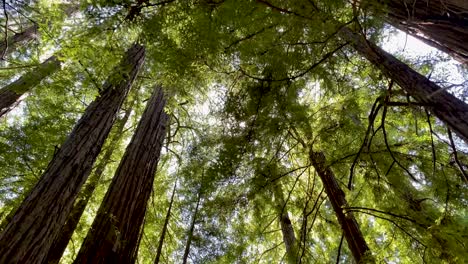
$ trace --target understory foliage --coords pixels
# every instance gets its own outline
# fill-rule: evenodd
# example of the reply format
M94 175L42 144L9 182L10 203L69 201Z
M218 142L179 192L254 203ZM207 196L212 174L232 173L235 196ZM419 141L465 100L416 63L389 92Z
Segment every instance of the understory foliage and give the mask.
M287 255L280 223L282 213L287 213L295 234L294 263L353 263L353 258L321 181L310 161L310 150L323 152L349 204L342 211L354 214L376 263L464 263L468 261L468 146L420 104L353 50L350 45L337 36L337 31L345 24L365 35L368 40L382 46L393 30L379 16L372 16L349 1L212 0L163 1L95 0L81 1L5 1L1 24L5 39L34 24L38 24L36 38L12 48L0 63L0 84L3 88L54 54L63 62L60 70L49 76L25 95L19 105L0 120L0 231L38 180L85 109L98 94L104 82L132 43L137 42L146 47L145 62L118 116L122 118L126 109L132 109L117 146L108 144L117 131L112 130L95 165L100 163L107 148L115 147L112 155L61 260L71 264L79 251L155 84L163 86L167 98L166 111L170 118L151 197L147 207L137 263L154 263L166 216L170 216L159 263L181 263L190 236L188 263L287 263L292 257ZM452 62L445 54L434 52L426 56L394 55L465 102L467 94L467 66L458 65L448 72L444 67ZM123 70L111 78L118 80L127 74ZM171 211L167 214L173 189L175 193ZM67 14L67 8L75 8L74 12ZM331 15L336 21L323 20Z

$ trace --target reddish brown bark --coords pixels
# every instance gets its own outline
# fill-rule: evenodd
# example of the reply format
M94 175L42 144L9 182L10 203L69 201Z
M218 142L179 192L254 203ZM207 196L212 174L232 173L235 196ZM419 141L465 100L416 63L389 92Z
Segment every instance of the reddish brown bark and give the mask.
M148 200L152 191L154 176L156 170L165 133L165 128L168 117L163 110L165 104L162 89L157 88L149 101L131 141L128 146L116 172L113 180L98 211L97 215L74 263L135 263L138 245L142 232L142 228Z
M347 206L345 195L338 183L333 172L327 165L325 155L321 152L310 151L310 159L312 164L323 183L326 193L335 213L339 223L343 231L350 250L356 262L359 263L364 260L366 255L370 256L370 250L361 232L358 224L352 213L348 213L345 215L342 208Z
M132 111L132 107L128 107L122 119L118 120L116 129L111 141L109 142L108 147L101 160L96 167L92 175L89 179L76 201L72 211L68 217L65 225L63 226L58 238L54 242L49 252L46 262L48 264L58 264L75 230L91 196L98 185L102 175L107 165L111 162L111 158L114 152L122 138L122 134L129 117Z
M419 0L365 0L362 5L364 8L369 7L379 13L385 12L387 21L392 25L422 40L426 43L449 54L462 63L468 65L468 35L468 1L464 0L439 0L435 1Z
M339 32L340 37L347 41L353 46L355 50L382 71L382 73L394 81L404 90L419 103L423 104L430 111L437 117L449 126L461 138L468 143L468 105L411 68L393 56L367 40L347 27L343 27Z
M17 210L12 220L0 235L0 263L43 263L46 258L52 244L59 234L67 218L73 207L74 202L83 184L88 177L94 162L114 122L117 112L121 106L139 69L142 64L145 52L142 46L134 45L127 53L118 70L125 68L129 70L128 75L118 81L106 83L102 92L98 98L90 104L83 115L50 163L39 181Z

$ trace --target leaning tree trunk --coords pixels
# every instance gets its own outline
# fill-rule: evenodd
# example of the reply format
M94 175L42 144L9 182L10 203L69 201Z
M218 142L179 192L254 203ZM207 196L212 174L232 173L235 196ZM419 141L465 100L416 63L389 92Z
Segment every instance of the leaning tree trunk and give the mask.
M0 117L7 113L17 105L20 101L22 96L40 83L41 81L60 69L62 63L56 56L52 56L38 66L33 70L27 73L26 73L17 80L10 84L0 89Z
M73 234L86 207L88 202L97 186L107 165L111 162L111 158L114 152L122 138L122 136L125 126L132 111L132 107L130 105L126 110L124 115L121 120L115 121L118 123L114 134L104 155L92 174L82 192L80 197L78 197L73 209L67 219L66 223L63 227L59 235L55 240L49 252L46 263L51 264L58 264Z
M414 70L393 56L367 40L347 27L343 27L339 32L340 37L351 43L354 49L378 68L388 77L393 80L404 90L418 102L422 104L437 117L449 126L461 138L468 143L468 105Z
M419 0L364 0L361 5L364 8L374 10L378 13L385 13L387 22L395 27L412 35L428 44L449 54L462 63L468 65L468 35L468 1L464 0L439 0L435 1Z
M7 56L12 52L16 50L20 46L24 43L26 43L36 39L37 35L38 26L35 22L32 26L27 27L24 31L17 33L10 37L5 41L0 42L0 55L4 60L6 56Z
M273 188L274 195L276 206L278 212L278 216L284 243L285 245L287 258L289 263L297 263L297 243L292 223L289 217L288 211L286 209L286 203L283 196L283 191L278 182Z
M361 232L358 224L352 213L343 214L343 208L347 207L347 203L344 192L343 192L335 178L333 171L327 166L325 157L322 152L316 152L311 150L310 157L311 162L317 173L321 179L325 189L325 191L331 203L348 244L350 250L356 262L359 263L365 260L367 255L367 260L370 256L370 250Z
M201 190L199 190L196 207L192 217L192 221L190 227L186 243L184 252L182 264L186 264L187 262L190 251L191 244L193 239L193 235L197 217L199 206L201 198Z
M141 45L134 45L128 52L116 71L120 72L124 69L128 69L128 73L121 79L115 81L115 76L105 84L104 88L99 97L89 105L84 114L53 159L39 181L17 210L12 220L0 235L0 263L43 263L54 241L58 236L72 209L75 200L83 184L89 176L92 166L114 122L116 115L122 104L139 69L143 62L145 50Z
M162 250L166 233L168 228L168 226L171 214L172 207L176 190L177 183L177 179L176 181L173 188L170 202L165 219L162 231L161 232L156 255L154 263L157 264L158 264L162 253Z
M154 177L158 162L165 133L165 128L168 117L163 110L165 102L161 88L155 88L131 141L128 146L116 172L112 182L99 209L91 228L84 241L74 263L135 263L138 245L142 232L142 226L144 219L148 200L151 194Z

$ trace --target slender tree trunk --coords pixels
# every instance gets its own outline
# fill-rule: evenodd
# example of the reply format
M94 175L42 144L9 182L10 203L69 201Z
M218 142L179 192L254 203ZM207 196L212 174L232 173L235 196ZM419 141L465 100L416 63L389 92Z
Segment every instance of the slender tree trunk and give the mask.
M9 37L7 41L4 41L0 42L0 56L3 56L2 60L3 59L8 56L11 52L15 51L21 44L29 42L35 39L36 40L38 27L37 24L33 24L25 29L24 31L17 33L10 37Z
M192 217L192 221L190 227L187 239L183 257L183 264L186 264L187 262L190 251L191 243L193 238L193 234L197 217L199 206L201 198L201 189L198 194L197 202L195 210Z
M131 141L128 146L116 172L112 182L99 209L91 228L84 241L74 263L134 263L136 257L148 200L153 186L153 182L165 133L165 128L168 118L163 110L165 103L162 88L155 88Z
M371 254L368 246L360 230L358 223L352 214L348 213L345 215L342 208L347 206L347 202L345 198L345 195L335 178L333 171L326 165L326 160L324 154L321 152L310 151L310 158L311 162L322 181L327 195L331 203L348 244L350 250L356 262L365 261L365 256Z
M12 220L0 235L0 263L43 263L46 259L53 242L57 238L71 211L75 200L83 184L87 180L95 160L114 122L116 116L144 59L144 47L135 44L127 53L121 64L116 70L128 69L128 73L121 79L115 82L115 76L112 77L113 82L107 81L99 97L89 105L84 114L53 159L39 181L26 198L16 212Z
M431 81L391 55L372 43L368 41L362 36L352 31L351 29L344 27L339 32L340 37L349 42L354 48L358 52L383 72L388 77L393 80L404 90L418 102L422 104L437 117L449 126L461 138L468 143L468 105Z
M52 56L38 66L33 70L26 73L17 80L10 84L0 89L0 117L7 113L17 105L20 101L22 96L40 83L41 81L60 69L61 65L61 61L55 56Z
M28 27L21 32L15 34L7 38L7 42L2 40L0 43L0 55L1 59L5 59L9 54L15 51L22 45L28 42L35 40L37 37L38 30L39 28L37 23L35 23ZM62 9L66 16L67 17L71 16L71 15L79 10L79 5L73 4L62 4ZM41 21L45 23L45 20Z
M87 205L87 204L98 184L106 167L110 162L114 152L122 138L122 134L129 117L132 111L132 107L130 105L126 110L124 115L121 119L117 121L117 127L114 135L108 146L108 148L104 154L101 161L96 167L94 172L88 181L88 182L81 193L81 197L78 197L72 211L68 217L66 223L63 227L59 235L54 242L49 252L46 263L51 264L58 264L72 236Z
M170 202L165 219L162 231L161 232L156 255L154 263L157 264L158 264L162 253L162 250L166 233L167 231L170 218L171 214L171 211L173 203L176 190L177 183L177 179L176 182L174 185L172 193Z
M468 35L468 1L464 0L440 0L427 2L427 0L364 0L361 6L382 13L386 13L386 19L391 25L416 37L422 40L426 43L449 54L462 63L468 65Z
M294 228L291 221L289 217L288 211L286 209L286 203L283 196L283 191L279 183L274 186L274 195L279 216L279 221L283 238L283 241L285 245L287 258L289 263L297 263L297 243L295 235Z

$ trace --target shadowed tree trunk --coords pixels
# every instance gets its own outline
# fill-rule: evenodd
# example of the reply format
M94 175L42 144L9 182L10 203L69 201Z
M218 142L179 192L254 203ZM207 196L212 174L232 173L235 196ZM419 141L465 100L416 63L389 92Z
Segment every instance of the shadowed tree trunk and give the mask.
M143 46L135 45L128 50L119 67L115 70L116 74L121 74L123 68L129 71L117 81L115 75L105 84L100 96L88 106L85 112L52 160L38 182L17 210L12 220L0 235L0 263L43 263L46 259L53 242L57 238L71 211L75 200L82 186L89 176L93 164L113 124L117 114L143 61L145 52Z
M0 44L0 56L3 60L11 53L17 50L20 46L36 39L39 28L37 22L22 31L14 34L8 37L6 42L3 38ZM73 4L61 4L61 8L65 14L66 18L70 16L79 10L79 5ZM41 21L45 22L46 20Z
M170 218L171 214L171 211L173 203L176 190L177 183L177 179L176 182L174 185L172 193L170 202L165 219L162 231L161 232L156 255L154 263L157 264L158 264L162 253L162 250L166 233L167 231Z
M346 40L353 46L355 50L382 71L384 75L393 80L404 90L419 103L423 105L437 117L449 126L461 138L468 143L468 105L414 70L393 56L367 40L347 27L343 27L339 32L340 37Z
M111 158L115 149L116 149L122 138L122 136L125 126L132 111L132 106L130 105L126 110L124 116L119 120L115 122L118 122L115 133L112 138L104 155L91 176L77 199L78 200L75 204L72 211L68 217L66 223L63 227L58 237L54 242L49 252L46 263L51 264L58 264L76 228L88 202L97 186L106 167L111 162Z
M162 88L155 88L130 143L127 148L96 216L91 228L84 241L74 263L134 263L136 257L148 200L151 194L155 174L165 134L165 128L168 118L163 110L165 103Z
M279 182L273 188L275 200L276 205L278 213L278 217L285 246L288 263L297 263L297 243L292 223L289 217L288 211L286 209L286 203L283 196L283 191Z
M377 13L385 13L387 22L399 29L408 33L430 45L447 53L462 63L468 65L468 35L468 1L464 0L439 0L435 1L419 0L363 0L361 6L364 8L369 8Z
M24 43L26 43L36 39L38 27L37 24L33 24L33 25L28 27L23 31L15 34L8 38L8 39L5 43L5 41L0 42L0 56L4 57L1 59L5 59L10 53L14 51L20 46Z
M52 56L45 61L39 65L33 70L26 73L17 80L10 84L0 89L0 117L7 113L17 105L20 101L22 96L40 83L44 79L51 75L55 72L59 70L61 66L61 62L56 56Z
M192 220L189 231L187 239L183 257L183 264L186 264L187 262L190 251L191 243L192 243L193 235L197 217L199 206L201 198L201 190L199 190L197 201L194 213L193 212Z
M321 179L325 189L325 191L331 203L337 218L342 229L350 250L356 262L364 261L370 257L371 252L361 232L358 224L352 213L349 213L345 215L343 211L343 207L347 207L347 202L345 198L345 194L340 187L336 179L332 170L327 166L325 157L322 152L315 152L311 150L310 157L311 162L317 173Z

